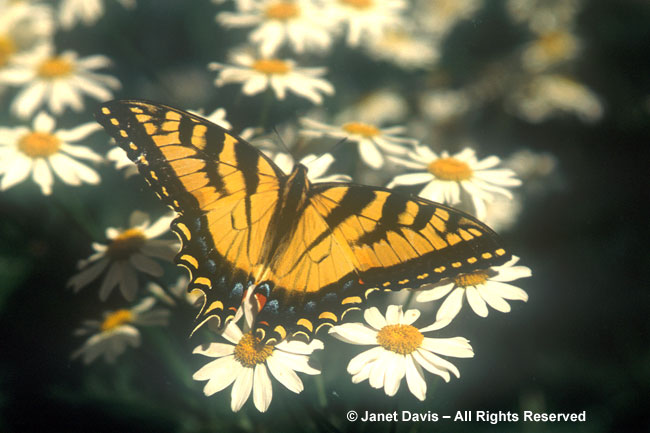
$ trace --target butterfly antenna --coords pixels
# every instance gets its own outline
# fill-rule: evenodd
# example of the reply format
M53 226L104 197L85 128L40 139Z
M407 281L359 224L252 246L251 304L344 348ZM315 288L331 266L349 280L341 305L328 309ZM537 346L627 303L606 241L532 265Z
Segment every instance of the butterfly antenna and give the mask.
M282 148L290 155L295 158L295 157L292 152L286 144L283 139L278 130L276 126L273 126L273 130L277 136L278 138L278 140Z
M347 141L347 137L344 137L334 145L327 151L323 153L315 159L312 163L316 162L327 154L332 154L341 146Z

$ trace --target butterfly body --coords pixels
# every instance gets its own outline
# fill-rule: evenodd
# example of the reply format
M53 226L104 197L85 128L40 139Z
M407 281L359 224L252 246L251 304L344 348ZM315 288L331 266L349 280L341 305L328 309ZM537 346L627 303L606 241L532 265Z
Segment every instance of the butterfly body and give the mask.
M256 318L255 331L264 342L273 343L288 337L301 335L309 340L322 326L340 324L347 312L358 309L374 291L414 288L460 274L504 263L510 258L495 233L472 217L449 207L386 189L348 183L309 183L305 166L298 165L286 176L271 160L242 139L200 117L166 106L143 101L113 101L100 106L96 118L127 152L158 196L179 214L171 227L183 244L175 261L189 270L192 278L188 290L199 289L205 296L196 328L213 318L221 327L233 317L249 290L253 291L261 308Z

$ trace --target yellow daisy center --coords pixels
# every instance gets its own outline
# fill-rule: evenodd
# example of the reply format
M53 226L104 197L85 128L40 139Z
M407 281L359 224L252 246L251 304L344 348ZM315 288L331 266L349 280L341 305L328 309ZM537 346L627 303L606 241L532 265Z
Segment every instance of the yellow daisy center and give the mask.
M300 15L300 8L295 4L291 2L278 2L270 5L266 8L265 13L266 17L270 19L281 20L285 21L296 17Z
M136 228L132 228L125 231L112 240L108 247L106 254L109 257L113 260L124 260L128 258L142 247L146 241L146 237L142 230Z
M376 338L379 345L386 349L403 355L413 353L421 344L424 337L416 328L410 325L397 324L395 325L388 325L382 328L378 333Z
M538 41L538 44L546 55L551 58L558 59L565 57L571 50L573 43L571 35L569 33L562 31L554 31L541 35Z
M55 136L48 133L40 132L31 132L21 137L18 142L18 149L25 154L33 159L40 158L46 158L58 152L61 144L60 140Z
M471 178L473 174L473 171L468 164L453 157L449 157L445 158L440 158L433 161L428 165L428 171L438 178L443 180L456 181L466 180Z
M71 74L74 68L71 62L61 57L53 57L42 62L39 66L37 72L39 76L43 78L50 79L56 78L64 76Z
M9 38L4 36L0 36L0 66L4 66L12 54L15 53L16 49L14 42Z
M343 125L342 128L345 131L351 134L355 134L360 135L367 138L376 136L380 134L380 130L376 127L372 125L364 123L358 122L350 122Z
M454 278L454 281L457 286L465 288L465 287L476 286L484 284L488 280L489 276L487 272L482 270L481 270L459 275Z
M373 5L373 0L339 0L340 2L346 5L353 7L357 9L368 9L372 7Z
M262 344L260 339L253 336L252 331L243 336L234 349L234 358L246 367L253 367L258 364L262 363L273 353L273 346Z
M101 325L101 331L108 331L129 322L133 321L133 313L128 310L122 309L113 312L105 318Z
M257 71L269 75L283 75L289 73L291 69L291 67L288 62L276 59L263 59L253 62L252 68Z

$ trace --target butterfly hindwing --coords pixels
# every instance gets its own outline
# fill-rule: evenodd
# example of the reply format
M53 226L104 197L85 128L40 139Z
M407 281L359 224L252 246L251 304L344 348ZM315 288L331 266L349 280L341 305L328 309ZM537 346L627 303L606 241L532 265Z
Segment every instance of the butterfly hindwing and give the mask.
M140 101L114 101L101 105L96 114L97 120L118 142L159 197L180 215L171 226L183 243L175 262L189 269L192 277L188 290L199 289L205 294L204 305L199 316L199 326L208 319L216 316L221 324L234 315L241 302L245 290L251 282L251 276L265 260L264 239L268 232L277 202L281 173L270 160L242 139L199 117L167 106Z

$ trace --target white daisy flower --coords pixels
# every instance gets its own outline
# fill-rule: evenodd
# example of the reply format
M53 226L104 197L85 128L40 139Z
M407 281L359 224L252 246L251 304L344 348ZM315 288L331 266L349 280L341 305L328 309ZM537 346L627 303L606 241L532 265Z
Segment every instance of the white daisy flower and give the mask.
M384 163L384 157L382 151L393 154L406 154L407 150L403 145L417 145L417 140L397 136L402 133L407 129L402 126L395 126L387 128L380 128L372 124L361 122L347 122L340 126L336 126L330 125L306 118L302 118L301 122L304 128L300 133L309 137L322 137L329 136L340 140L347 139L348 141L358 143L359 153L362 159L366 164L375 169L381 168Z
M522 54L522 62L525 69L534 72L539 72L562 62L575 58L580 48L580 42L568 29L555 29L538 35L537 39L529 43L524 50Z
M155 303L155 298L147 297L130 309L122 309L105 313L103 321L91 320L85 321L80 329L75 330L75 335L79 336L93 334L81 347L72 354L72 358L81 357L84 364L89 364L102 355L107 363L113 363L117 357L123 353L128 346L139 347L141 339L140 332L136 326L165 326L168 322L169 311L165 309L152 309Z
M111 241L107 244L93 243L92 246L95 251L88 259L82 260L78 263L79 273L71 278L67 283L76 293L98 277L107 269L99 291L100 300L105 301L115 286L118 286L125 299L132 301L135 297L138 286L137 270L156 277L162 276L163 268L151 257L170 261L178 251L178 242L174 240L161 240L155 239L169 230L171 221L175 218L174 214L163 216L151 225L147 213L134 210L129 219L130 229L122 230L109 227L106 231L106 237Z
M102 160L101 156L84 146L72 144L80 141L101 128L96 122L90 122L68 130L55 130L55 119L44 112L40 112L34 119L31 127L0 128L0 173L3 177L0 183L0 190L5 190L25 180L31 173L33 179L40 187L43 194L47 195L51 194L54 181L53 173L65 183L77 187L83 183L96 184L100 183L100 177L96 171L76 159L83 159L97 162Z
M479 316L484 317L488 315L488 305L498 311L506 313L512 309L506 300L520 300L526 302L529 298L525 291L508 283L521 278L531 277L532 273L530 268L523 266L513 266L519 261L519 257L513 256L511 260L500 266L494 266L487 270L480 270L465 274L461 274L456 277L444 280L436 284L431 289L422 291L417 296L417 302L428 302L446 298L437 312L436 320L451 320L460 312L465 295L472 310Z
M467 148L452 156L445 151L439 156L426 146L417 146L414 151L409 152L407 160L396 157L388 157L396 164L413 169L424 169L424 171L396 176L389 184L389 188L399 185L414 185L426 183L425 187L420 191L419 195L430 200L441 203L458 204L461 200L461 187L471 198L477 219L483 219L486 214L486 202L492 201L493 194L500 194L512 199L512 193L503 187L513 187L521 185L521 180L514 178L515 172L509 169L494 169L501 162L497 156L491 156L480 161L476 157L475 152L471 149Z
M335 159L331 154L326 153L321 155L309 154L304 157L300 160L300 164L304 165L307 169L307 174L309 179L312 183L327 182L349 182L353 179L348 175L338 174L324 175ZM295 164L295 160L289 153L279 152L274 155L265 152L282 171L286 174L291 173Z
M331 21L323 17L324 11L312 0L266 0L254 4L250 10L235 13L227 12L220 13L217 18L218 22L229 27L244 27L257 26L249 35L250 42L258 46L263 57L269 57L275 54L282 45L288 42L296 53L303 53L307 51L326 51L331 46L334 27Z
M365 47L371 57L375 59L390 62L404 69L409 70L432 67L434 63L438 60L440 54L437 44L434 43L430 37L425 37L408 32L404 27L388 30L378 37L369 40Z
M350 46L358 46L363 41L373 40L379 38L387 29L399 26L403 23L403 17L401 14L408 6L406 1L402 0L333 0L327 4L329 19L342 24L347 28L346 43Z
M512 96L509 100L509 109L519 116L530 122L539 123L561 113L571 113L576 115L585 122L595 122L601 118L604 110L601 102L597 95L590 89L582 84L567 77L555 74L535 75L531 81L513 92Z
M51 5L26 2L14 2L7 0L0 0L0 68L4 67L13 61L15 57L33 49L37 46L49 43L55 28Z
M250 333L243 333L234 322L230 322L221 334L229 343L213 343L196 347L192 352L217 359L205 365L193 375L193 379L199 381L208 381L203 389L205 396L210 396L224 389L234 383L231 393L231 408L233 412L239 411L252 393L255 407L261 412L266 412L272 400L272 383L268 371L274 378L288 389L298 394L304 389L303 384L296 372L315 375L321 372L309 365L309 357L316 349L323 349L322 341L314 339L308 344L297 341L283 341L276 345L263 345Z
M243 83L242 92L250 97L271 87L277 99L282 100L286 97L287 90L307 99L317 105L322 103L322 94L330 95L334 94L334 87L327 81L319 77L325 74L327 68L299 68L294 61L271 58L256 58L248 53L240 52L233 55L233 66L214 62L209 65L210 70L220 71L214 85L219 87L232 83Z
M104 9L103 0L62 0L59 9L59 19L63 28L68 30L81 21L86 27L94 24L104 13ZM134 8L136 3L135 0L118 0L125 8L130 9Z
M473 357L474 354L468 340L462 337L446 338L436 338L424 337L423 333L440 329L448 325L449 321L438 321L424 328L419 329L411 325L420 317L420 312L415 309L402 312L402 306L390 305L384 318L375 306L364 311L364 318L368 325L360 323L349 323L333 327L329 332L335 337L347 343L362 345L372 345L377 346L356 356L349 362L347 370L352 376L352 382L356 384L368 379L371 387L378 389L383 387L387 396L395 396L402 380L406 376L407 386L412 394L421 401L425 401L427 388L423 369L441 377L448 383L452 372L457 378L461 375L455 365L438 355L464 358Z
M50 46L42 46L26 55L17 58L9 65L0 71L0 84L6 84L14 86L23 86L22 90L17 94L11 105L11 111L18 116L24 118L31 116L38 107L47 103L51 112L58 115L62 113L67 106L76 111L81 111L84 107L82 95L87 94L100 101L106 101L113 97L111 90L120 89L120 82L110 75L94 73L93 70L110 66L110 61L107 57L100 55L95 55L79 59L74 51L67 51L59 55L52 55Z

